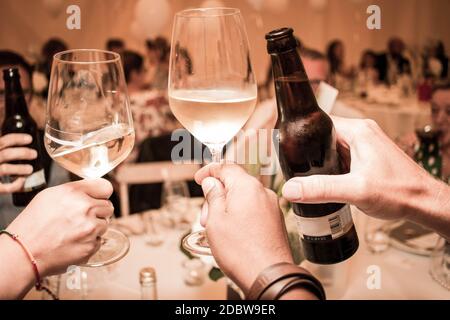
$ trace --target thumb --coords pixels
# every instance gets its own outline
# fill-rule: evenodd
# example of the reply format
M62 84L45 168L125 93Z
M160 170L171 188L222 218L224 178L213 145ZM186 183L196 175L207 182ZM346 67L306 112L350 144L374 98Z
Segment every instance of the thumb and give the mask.
M206 177L202 182L202 189L206 199L207 205L203 206L202 212L201 223L205 226L207 222L211 217L221 213L225 210L225 190L221 182L217 179L210 177Z
M346 203L353 203L356 201L357 191L356 183L351 179L349 174L342 175L316 175L305 177L297 177L287 181L283 187L282 194L289 201L299 203L327 203L331 202Z

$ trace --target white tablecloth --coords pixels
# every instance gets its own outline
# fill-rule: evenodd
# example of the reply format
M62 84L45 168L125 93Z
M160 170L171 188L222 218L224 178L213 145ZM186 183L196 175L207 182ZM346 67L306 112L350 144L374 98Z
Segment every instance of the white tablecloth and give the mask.
M348 117L348 114L360 114L360 117L367 118L375 120L391 139L395 139L411 133L416 129L424 126L430 123L431 112L429 103L421 103L414 99L403 99L397 104L393 105L377 103L369 103L363 99L351 97L348 97L337 100L337 105L333 110L334 115ZM352 117L359 117L357 116L349 116Z
M429 274L429 258L407 253L391 248L380 254L374 255L367 250L364 240L364 225L366 216L353 209L355 223L358 231L360 242L360 247L357 253L350 259L343 263L329 267L325 272L331 272L337 282L331 286L326 286L327 294L329 299L450 299L450 292L445 289L432 280ZM203 285L198 287L189 287L184 283L182 263L186 258L179 249L181 231L166 228L164 244L159 247L153 247L146 245L144 236L130 236L131 246L130 251L125 258L113 266L106 268L91 269L88 273L89 278L87 299L140 299L139 270L144 267L150 266L155 268L157 273L158 293L159 299L184 299L188 300L207 299L226 299L226 280L222 279L216 282L207 279ZM368 274L367 270L369 266L377 266L381 273L381 289L370 290L367 285ZM61 299L78 299L82 298L81 292L68 290L65 285L66 279L64 275L61 284ZM40 299L41 294L33 291L26 298L31 299Z
M345 262L329 267L320 266L318 270L335 276L335 284L325 287L329 299L360 299L369 300L386 299L390 300L435 299L450 299L450 292L434 281L429 274L430 258L407 253L392 247L379 254L373 254L367 248L364 238L364 227L368 218L356 208L352 208L353 215L359 238L360 246L356 254ZM368 273L370 266L378 269L380 273L380 289L368 289L373 286L367 284L370 274ZM305 267L314 270L309 263L304 263Z

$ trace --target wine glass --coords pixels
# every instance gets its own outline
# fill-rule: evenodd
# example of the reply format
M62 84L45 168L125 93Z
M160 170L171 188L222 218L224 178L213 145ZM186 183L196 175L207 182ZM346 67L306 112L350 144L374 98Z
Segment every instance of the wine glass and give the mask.
M107 174L128 157L134 145L135 136L126 85L120 57L117 53L99 50L80 49L66 51L56 54L53 61L48 98L45 133L45 146L50 156L61 166L74 174L86 179L99 178ZM117 230L109 228L107 232L102 236L102 245L98 252L90 259L86 266L93 267L108 265L121 259L129 250L129 241L127 237Z
M253 112L257 97L257 87L251 65L248 39L244 23L240 11L233 8L204 8L184 10L176 14L173 28L169 76L169 101L172 112L184 127L192 133L197 139L208 147L212 155L212 162L221 162L224 147L238 132L245 124ZM183 247L194 255L211 255L204 230L189 235L183 239Z

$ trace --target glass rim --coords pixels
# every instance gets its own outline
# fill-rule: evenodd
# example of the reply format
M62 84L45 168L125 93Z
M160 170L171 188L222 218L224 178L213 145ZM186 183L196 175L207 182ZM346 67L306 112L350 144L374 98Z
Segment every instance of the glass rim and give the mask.
M115 63L120 61L120 54L110 51L99 49L71 49L56 53L53 57L54 61L59 63L72 64L82 64L80 65L96 64L103 63L101 64ZM110 55L112 57L109 59L107 58L96 61L79 61L67 60L63 58L62 59L63 55L75 53L101 53L106 55Z
M223 16L227 16L240 15L241 13L240 9L236 8L228 7L210 7L208 8L196 8L183 10L179 12L176 13L176 17L191 18L211 18ZM203 13L210 12L212 11L219 11L219 13L214 14L208 13L210 14L197 14L199 13Z

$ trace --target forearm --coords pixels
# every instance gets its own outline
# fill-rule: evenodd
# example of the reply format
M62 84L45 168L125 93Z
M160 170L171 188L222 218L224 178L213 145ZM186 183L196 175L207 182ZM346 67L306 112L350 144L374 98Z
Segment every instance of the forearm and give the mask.
M435 179L430 176L424 184L423 190L414 202L414 207L411 211L411 214L407 215L408 219L431 229L442 235L442 236L450 240L450 187L444 183Z
M34 276L31 263L22 248L10 238L5 235L0 235L0 300L11 299L22 299L32 287L34 282Z

